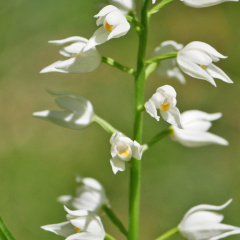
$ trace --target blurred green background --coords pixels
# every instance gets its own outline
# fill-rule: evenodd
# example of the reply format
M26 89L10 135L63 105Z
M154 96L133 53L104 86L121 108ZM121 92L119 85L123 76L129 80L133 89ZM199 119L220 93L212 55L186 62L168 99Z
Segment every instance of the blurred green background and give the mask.
M132 138L133 104L133 78L104 64L92 73L79 75L54 73L40 75L39 70L61 58L56 47L47 45L47 41L78 35L89 38L96 29L94 16L106 1L62 0L0 0L0 6L0 112L1 116L0 121L0 213L17 239L63 239L58 236L41 230L39 226L65 221L65 213L61 205L55 199L60 195L73 193L76 187L74 179L76 172L85 177L94 177L104 185L114 210L127 226L128 212L128 185L129 171L114 175L110 166L110 135L94 124L81 131L68 130L32 117L32 112L48 109L57 109L53 97L45 92L46 87L56 91L76 91L93 102L95 112ZM233 203L224 211L226 223L240 226L240 190L239 186L240 162L239 156L240 114L239 108L240 96L240 63L239 59L240 47L240 14L239 3L226 3L206 9L195 9L187 7L179 1L176 1L152 17L147 52L148 57L155 47L165 40L173 40L185 44L195 40L207 42L229 58L218 63L235 83L227 84L217 79L217 89L205 81L188 78L185 87L174 80L161 79L154 73L147 82L145 96L147 101L157 88L165 84L173 85L178 94L178 106L181 111L197 109L209 112L223 112L223 118L214 123L211 131L229 140L230 146L226 147L216 146L189 149L167 138L147 152L142 160L141 240L149 240L155 238L165 231L176 226L189 208L201 203L220 205L230 198L234 199ZM126 36L112 40L98 47L102 55L111 57L134 68L137 49L137 38L133 28ZM148 115L144 113L144 140L148 141L154 134L169 126L163 121L157 122ZM103 220L105 229L119 240L124 238L105 216ZM227 239L239 239L238 235ZM183 239L179 235L172 239Z

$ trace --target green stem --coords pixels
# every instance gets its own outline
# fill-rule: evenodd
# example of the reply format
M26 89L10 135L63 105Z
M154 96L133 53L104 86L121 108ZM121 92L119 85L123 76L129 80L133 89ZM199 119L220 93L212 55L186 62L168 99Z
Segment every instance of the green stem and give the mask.
M176 58L176 57L178 53L179 52L168 52L170 53L166 53L162 55L152 58L144 62L147 64L151 64L154 63L158 62L157 63L163 60L169 59L172 58Z
M169 238L178 233L179 233L179 231L178 227L174 227L176 228L171 229L156 239L157 240L164 240Z
M107 233L105 233L105 238L103 239L108 240L116 240L116 239L112 237L112 236Z
M146 144L144 145L143 152L144 152L154 145L156 143L161 140L167 136L169 136L172 132L173 134L173 130L174 129L170 128L168 129L167 129L159 133L152 139Z
M157 62L152 62L154 63L151 63L147 66L146 71L146 79L148 79L148 78L153 71L157 68L158 64Z
M152 15L157 12L166 5L174 1L175 0L162 0L160 3L155 6L148 12L148 16L150 17Z
M111 208L110 209L107 205L103 205L103 207L102 207L105 212L110 219L113 223L120 231L121 232L126 236L128 235L128 233L123 224L119 219L114 213Z
M148 15L147 13L149 0L142 0L141 19L141 23L142 27L139 36L139 43L137 65L137 74L135 77L135 90L134 113L134 139L141 144L142 140L142 111L141 109L144 104L144 96L145 74L145 64L144 64L146 48L148 28ZM131 164L130 173L129 212L129 229L128 240L139 240L139 228L140 206L140 183L141 165L141 161L132 158Z
M138 20L137 20L136 16L133 12L129 12L129 14L125 16L128 22L134 24L136 32L139 33L142 27Z
M93 120L95 122L103 128L103 129L112 134L116 132L120 132L120 131L113 127L113 126L103 119L96 115L94 115Z
M4 222L3 221L1 217L0 218L0 234L1 232L0 237L4 240L15 240L15 239L11 233L8 229Z
M119 63L113 59L111 58L102 56L102 62L103 62L109 65L119 69L124 72L128 73L135 76L136 75L136 71L133 69L125 66Z

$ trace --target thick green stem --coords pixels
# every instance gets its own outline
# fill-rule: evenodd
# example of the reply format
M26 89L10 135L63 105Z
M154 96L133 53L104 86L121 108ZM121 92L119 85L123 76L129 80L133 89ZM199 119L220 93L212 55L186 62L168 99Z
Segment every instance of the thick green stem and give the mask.
M151 9L148 13L149 18L152 14L153 14L157 12L166 5L174 1L175 0L162 0L162 1Z
M103 128L103 129L112 134L116 132L120 132L120 131L113 127L113 126L103 119L96 115L94 115L93 120L95 122Z
M169 136L172 132L173 134L173 130L174 129L170 128L168 129L167 129L159 133L152 139L146 144L144 145L143 152L144 152L154 145L156 143L161 140L167 136Z
M145 79L146 71L144 62L145 58L148 28L148 15L147 13L149 0L142 0L141 19L141 23L142 27L139 36L138 60L137 61L137 74L135 78L135 91L134 114L134 139L141 144L142 140L142 107L144 104L144 91ZM141 161L134 159L131 161L130 178L130 182L129 205L129 229L128 240L139 240L139 229L140 207L140 183L141 165Z
M176 57L178 53L179 52L171 52L164 54L150 59L144 62L147 64L157 63L164 60L172 58L176 58Z
M121 232L126 236L128 235L128 233L123 224L114 213L111 208L110 209L107 205L103 205L103 209L107 215L113 223L120 231Z
M11 233L8 229L4 222L3 221L1 217L0 218L0 236L2 239L3 240L15 240L15 239Z
M135 70L131 68L125 66L119 63L113 59L111 58L102 56L102 62L103 62L109 65L119 69L124 72L128 73L135 76L136 74Z
M116 240L116 239L112 237L112 236L107 233L105 233L105 238L103 239L108 240Z
M171 237L179 232L179 231L178 227L174 227L176 228L171 229L156 239L157 240L165 240Z

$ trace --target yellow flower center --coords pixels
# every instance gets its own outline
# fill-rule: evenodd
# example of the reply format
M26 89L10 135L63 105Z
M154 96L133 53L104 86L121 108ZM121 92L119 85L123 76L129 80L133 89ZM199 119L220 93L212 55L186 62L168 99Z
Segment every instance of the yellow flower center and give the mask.
M73 54L71 57L71 58L82 57L84 55L81 53L77 54Z
M170 108L171 104L169 102L165 104L166 103L164 103L160 105L160 109L164 112L168 111Z
M124 149L118 149L118 151L119 155L125 158L129 157L131 153L129 146L128 146Z
M206 67L206 65L201 65L201 66L204 70Z
M81 229L76 227L74 227L75 234L76 233L77 233L81 231Z
M106 22L105 22L104 26L107 31L110 32L112 31L113 25L111 25Z

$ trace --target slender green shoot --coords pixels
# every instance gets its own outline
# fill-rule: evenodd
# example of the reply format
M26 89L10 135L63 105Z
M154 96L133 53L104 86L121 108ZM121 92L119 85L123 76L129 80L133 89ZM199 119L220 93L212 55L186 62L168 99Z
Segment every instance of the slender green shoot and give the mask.
M157 63L164 60L174 58L178 57L177 56L178 52L171 52L164 54L150 59L145 61L145 64L148 64Z
M15 240L15 239L12 234L7 227L1 217L0 218L0 236L2 239L3 240Z
M116 239L112 237L112 236L107 233L105 233L105 238L103 239L108 240L116 240Z
M178 227L174 227L176 228L173 228L168 231L156 239L157 240L165 240L169 238L178 233L179 233L179 231Z
M153 15L155 13L156 13L165 6L170 3L174 1L175 0L162 0L162 1L151 9L148 13L148 17L152 17L150 16Z

